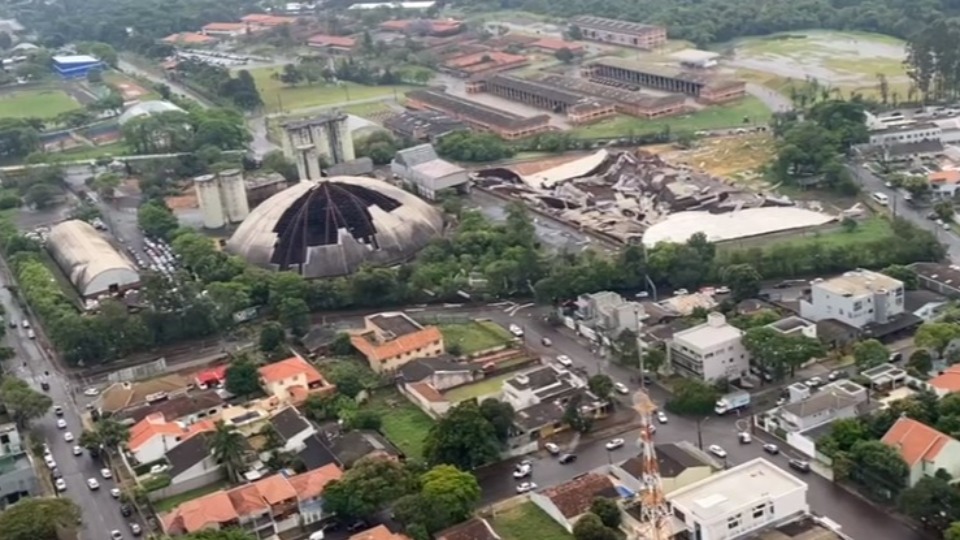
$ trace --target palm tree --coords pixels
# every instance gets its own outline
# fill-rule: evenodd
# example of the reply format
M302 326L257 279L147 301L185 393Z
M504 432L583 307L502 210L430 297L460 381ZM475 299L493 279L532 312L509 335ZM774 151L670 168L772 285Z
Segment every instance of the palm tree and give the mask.
M226 424L222 421L218 421L215 425L215 429L209 441L209 448L218 462L224 465L229 479L235 480L237 470L242 466L245 455L245 441L243 435L236 431L236 426Z

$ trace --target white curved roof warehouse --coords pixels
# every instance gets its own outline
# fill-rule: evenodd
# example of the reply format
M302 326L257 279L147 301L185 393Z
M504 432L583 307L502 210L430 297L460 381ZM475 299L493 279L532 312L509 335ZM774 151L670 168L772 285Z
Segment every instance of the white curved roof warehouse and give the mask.
M112 246L88 223L78 220L70 220L58 224L51 229L47 241L47 246L55 260L83 297L90 298L109 291L112 285L121 289L139 283L140 277L132 262Z
M675 243L683 243L696 233L703 232L712 243L767 234L777 232L823 225L833 221L834 217L826 214L796 207L765 207L739 210L739 211L715 214L704 211L688 211L671 214L664 220L648 228L643 235L643 244L651 248L660 242Z

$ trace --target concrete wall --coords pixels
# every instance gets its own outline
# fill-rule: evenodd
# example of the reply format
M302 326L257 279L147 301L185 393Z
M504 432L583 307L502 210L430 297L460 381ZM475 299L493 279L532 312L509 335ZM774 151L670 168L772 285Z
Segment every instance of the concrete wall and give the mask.
M189 491L210 485L223 479L224 472L222 468L218 466L208 468L204 470L198 464L195 475L187 475L189 471L182 474L178 477L183 479L164 488L149 493L148 496L151 501L156 501L182 494Z

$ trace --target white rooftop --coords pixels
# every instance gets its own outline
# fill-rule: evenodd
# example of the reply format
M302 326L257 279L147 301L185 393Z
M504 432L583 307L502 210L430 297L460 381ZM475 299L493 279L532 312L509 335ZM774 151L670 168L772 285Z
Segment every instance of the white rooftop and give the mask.
M435 179L456 174L464 173L465 169L457 165L442 159L436 159L415 165L413 169L424 175Z
M722 56L718 53L696 49L684 49L670 55L673 58L683 62L689 62L693 63L714 60Z
M610 156L606 150L600 150L594 153L564 164L521 178L527 185L539 189L549 189L554 187L557 183L584 176L589 174L602 164Z
M676 342L685 342L702 349L707 349L741 338L745 332L727 323L722 314L716 313L710 313L706 323L675 333L672 339Z
M671 214L664 220L649 227L642 238L645 246L652 247L661 242L676 243L683 243L699 232L704 233L709 241L716 242L762 235L776 232L824 225L834 220L833 216L797 207L767 207L745 209L728 213L715 214L705 211L688 211Z
M739 511L744 508L755 506L758 502L777 498L799 490L807 491L807 484L786 471L763 458L757 458L670 493L667 498L672 505L706 522Z
M876 292L881 293L903 287L903 282L881 273L860 269L859 270L847 272L840 276L814 283L813 286L841 296L861 296L871 294Z
M53 56L52 60L57 63L65 64L86 63L95 63L100 61L97 58L89 55L63 55L59 56Z

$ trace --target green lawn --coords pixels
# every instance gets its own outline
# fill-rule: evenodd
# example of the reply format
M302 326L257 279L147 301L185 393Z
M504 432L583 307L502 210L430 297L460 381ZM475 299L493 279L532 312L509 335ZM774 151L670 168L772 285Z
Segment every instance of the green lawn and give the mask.
M573 536L566 532L563 528L532 502L527 502L504 512L496 514L492 520L493 527L503 540L572 540Z
M513 336L504 328L490 321L476 321L471 323L461 324L444 324L439 326L444 338L444 343L448 348L455 344L459 346L463 354L470 354L508 344L513 340Z
M365 408L379 412L382 419L381 429L385 436L402 451L408 459L422 460L424 443L427 434L434 423L432 419L403 396L396 391L385 391L375 394Z
M281 68L269 67L250 70L268 112L295 111L302 109L327 105L346 104L354 101L385 97L400 97L411 87L401 86L368 86L347 82L336 85L332 84L317 84L311 85L303 84L293 87L287 86L272 77L273 73L279 72Z
M653 120L649 120L623 115L591 125L577 128L573 130L576 135L589 138L612 138L661 131L667 125L671 131L695 131L742 126L747 118L751 124L766 123L771 115L770 110L758 98L747 96L738 102L722 106L709 107L684 116L676 116Z
M229 486L227 481L222 481L216 483L189 491L182 494L157 501L152 503L155 510L159 513L168 512L183 503L200 497Z
M500 390L504 381L516 375L515 373L508 373L502 375L486 378L481 381L471 384L466 385L444 392L444 396L453 403L457 403L482 396L490 395Z
M58 89L32 89L34 90L16 91L0 93L0 117L6 117L25 118L29 117L44 118L52 118L64 112L80 108L80 105L65 92Z
M855 230L848 232L842 229L824 234L808 236L785 241L779 244L803 245L807 244L818 243L825 247L831 247L853 245L876 240L893 235L889 221L879 217L875 217L860 222Z

